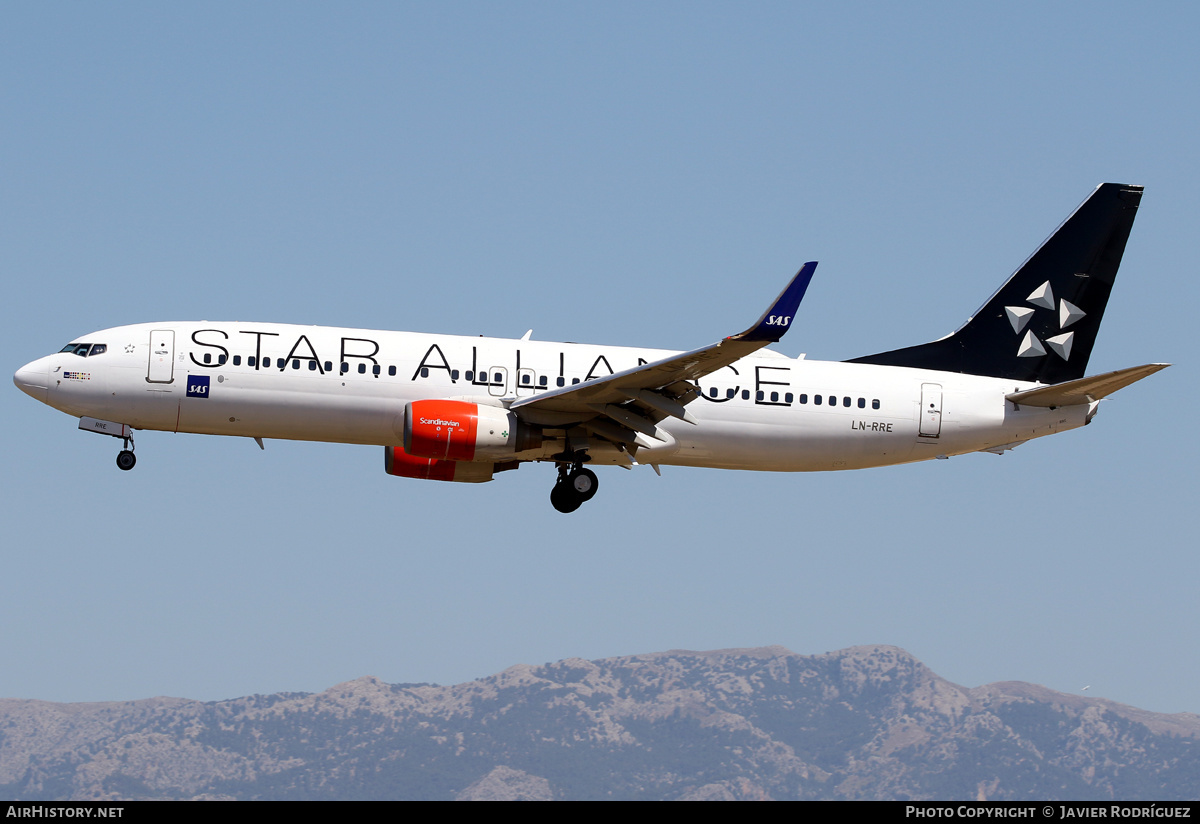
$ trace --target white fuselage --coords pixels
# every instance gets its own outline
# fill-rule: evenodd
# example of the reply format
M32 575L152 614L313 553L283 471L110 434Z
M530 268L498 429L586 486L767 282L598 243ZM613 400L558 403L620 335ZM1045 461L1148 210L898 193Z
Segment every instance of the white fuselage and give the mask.
M79 343L103 344L106 351L85 357L65 351L39 359L20 370L14 380L25 392L68 414L118 422L139 429L264 438L401 446L404 405L420 399L455 398L493 406L659 360L672 352L624 347L258 323L173 322L117 327L79 338ZM1083 425L1090 417L1088 404L1050 409L1015 405L1004 396L1036 384L928 370L794 359L764 349L696 382L702 394L686 407L696 424L670 417L659 424L659 445L637 449L637 462L767 471L817 471L883 466L1002 447ZM603 441L591 449L596 463L629 463L626 453ZM563 447L551 437L537 449L513 455L518 460L545 460Z

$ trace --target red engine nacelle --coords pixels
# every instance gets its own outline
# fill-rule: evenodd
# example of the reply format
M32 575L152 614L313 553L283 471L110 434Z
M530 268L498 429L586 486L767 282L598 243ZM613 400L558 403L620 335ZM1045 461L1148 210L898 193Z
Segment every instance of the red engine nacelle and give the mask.
M484 406L465 401L433 399L410 402L405 408L403 437L404 451L410 456L460 462L503 460L517 452L541 447L541 432L520 422L514 414L503 408Z
M464 462L417 457L409 454L401 447L385 447L385 470L390 475L402 477L457 482L480 483L492 480L496 467L494 463L472 462Z

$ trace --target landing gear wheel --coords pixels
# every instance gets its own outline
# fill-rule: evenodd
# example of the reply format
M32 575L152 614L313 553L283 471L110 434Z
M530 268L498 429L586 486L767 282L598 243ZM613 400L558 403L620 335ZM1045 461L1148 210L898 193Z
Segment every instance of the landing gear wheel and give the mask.
M136 458L134 452L127 450L122 450L118 455L116 459L117 466L122 470L127 471L133 469L136 463Z
M584 451L565 451L552 457L557 461L558 475L550 496L552 505L560 512L567 513L575 511L584 503L594 496L598 487L598 480L594 472L583 467L583 463L591 460Z
M580 467L570 473L567 480L578 497L581 503L589 500L595 495L598 488L598 479L594 472L588 469Z
M575 512L584 501L568 483L561 480L555 484L550 494L550 499L553 507L558 511L564 513Z

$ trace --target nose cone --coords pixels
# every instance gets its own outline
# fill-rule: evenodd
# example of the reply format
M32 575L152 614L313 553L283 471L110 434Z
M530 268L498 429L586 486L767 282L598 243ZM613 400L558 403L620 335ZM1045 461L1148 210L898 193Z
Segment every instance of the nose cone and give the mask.
M47 400L48 374L48 367L47 360L43 358L25 365L14 374L14 384L24 392L44 404Z

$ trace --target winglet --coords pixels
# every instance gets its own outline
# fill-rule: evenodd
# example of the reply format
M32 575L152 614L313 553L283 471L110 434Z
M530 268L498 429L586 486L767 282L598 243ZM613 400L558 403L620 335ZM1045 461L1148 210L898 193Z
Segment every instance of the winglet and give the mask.
M737 335L731 337L736 340L778 342L787 330L803 298L818 264L814 261L805 264L780 294L771 306L752 327Z

